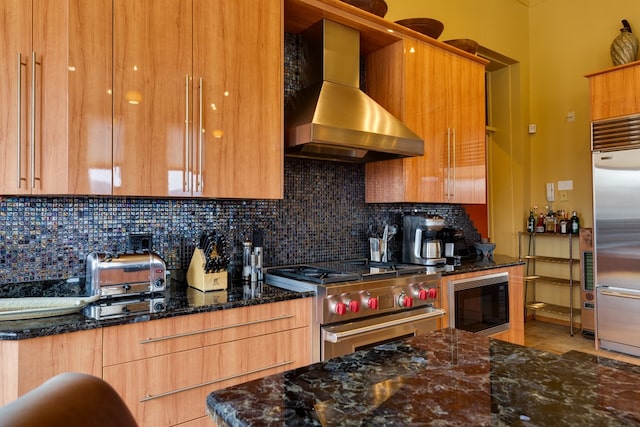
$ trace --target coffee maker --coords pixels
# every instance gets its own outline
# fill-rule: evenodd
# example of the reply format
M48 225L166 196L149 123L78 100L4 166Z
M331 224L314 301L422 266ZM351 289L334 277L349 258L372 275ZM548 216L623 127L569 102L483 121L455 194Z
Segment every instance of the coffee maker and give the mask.
M403 237L402 260L404 263L425 265L428 266L444 266L447 260L442 255L442 245L441 241L438 237L438 233L444 226L444 220L442 217L429 215L406 215L403 219Z

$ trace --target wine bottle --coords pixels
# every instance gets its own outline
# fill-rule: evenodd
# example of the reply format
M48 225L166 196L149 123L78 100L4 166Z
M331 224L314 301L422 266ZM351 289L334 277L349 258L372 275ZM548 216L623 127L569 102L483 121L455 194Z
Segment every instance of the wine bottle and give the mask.
M572 212L571 223L571 233L574 234L578 234L579 230L579 219L576 211L574 211Z
M536 220L534 215L533 210L530 210L530 214L528 218L527 226L527 230L530 234L531 233L535 232L535 228Z

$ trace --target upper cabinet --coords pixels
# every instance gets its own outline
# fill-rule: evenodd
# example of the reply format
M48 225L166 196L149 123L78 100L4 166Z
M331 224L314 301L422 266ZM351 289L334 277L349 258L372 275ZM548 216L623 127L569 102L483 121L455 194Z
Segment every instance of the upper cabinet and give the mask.
M484 66L482 62L472 60L436 46L416 39L407 39L371 53L367 58L367 93L399 118L425 140L425 152L423 156L388 161L368 163L366 167L366 202L420 202L443 203L486 203L485 89L484 82Z
M113 194L118 195L143 196L182 196L191 195L191 170L192 76L192 2L176 0L114 0L114 84L113 151L114 155L113 172Z
M111 194L111 91L112 87L111 44L111 1L49 0L1 0L0 5L0 19L3 23L0 47L0 91L3 95L3 101L0 105L0 146L2 153L0 179L0 194L26 195L75 194Z
M282 5L280 0L195 0L191 3L180 0L114 0L114 77L114 194L145 196L193 196L231 198L281 198L283 194L283 59Z
M0 13L3 25L0 47L0 88L5 97L0 108L0 146L3 150L0 194L31 195L63 194L149 196L181 196L235 198L283 198L283 16L281 0L1 0Z
M284 91L283 14L281 0L196 0L194 4L194 76L197 80L198 95L193 97L198 103L195 118L196 175L194 191L206 197L219 197L277 199L283 197L283 178L284 146L283 133Z
M593 121L627 115L640 113L640 98L637 94L640 86L640 61L636 61L628 64L614 67L595 73L588 75L590 88L591 112L591 120Z

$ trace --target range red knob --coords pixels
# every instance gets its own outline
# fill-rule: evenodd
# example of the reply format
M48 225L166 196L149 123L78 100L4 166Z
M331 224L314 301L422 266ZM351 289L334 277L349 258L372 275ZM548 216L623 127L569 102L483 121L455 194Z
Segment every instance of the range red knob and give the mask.
M409 296L401 296L399 302L401 307L412 307L413 305L413 298Z
M350 312L356 313L358 312L360 308L360 304L359 302L355 300L350 300L349 303L348 307Z
M337 302L334 308L334 312L339 315L343 315L346 313L347 309L347 307L345 303L339 302Z
M425 289L420 289L418 292L418 298L421 300L425 300L429 298L429 292Z
M368 307L372 310L378 310L379 306L379 301L377 297L372 297L370 298L369 298L367 303Z
M437 298L437 289L435 288L429 288L428 293L428 297L432 299Z

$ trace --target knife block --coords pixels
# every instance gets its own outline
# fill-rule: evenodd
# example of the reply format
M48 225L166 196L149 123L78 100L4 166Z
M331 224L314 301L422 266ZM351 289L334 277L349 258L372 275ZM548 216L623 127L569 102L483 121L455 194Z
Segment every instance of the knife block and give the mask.
M206 273L204 267L206 263L206 259L203 250L199 248L196 248L193 253L189 268L187 272L187 282L189 286L204 292L227 289L228 276L228 272L224 271L213 273Z

